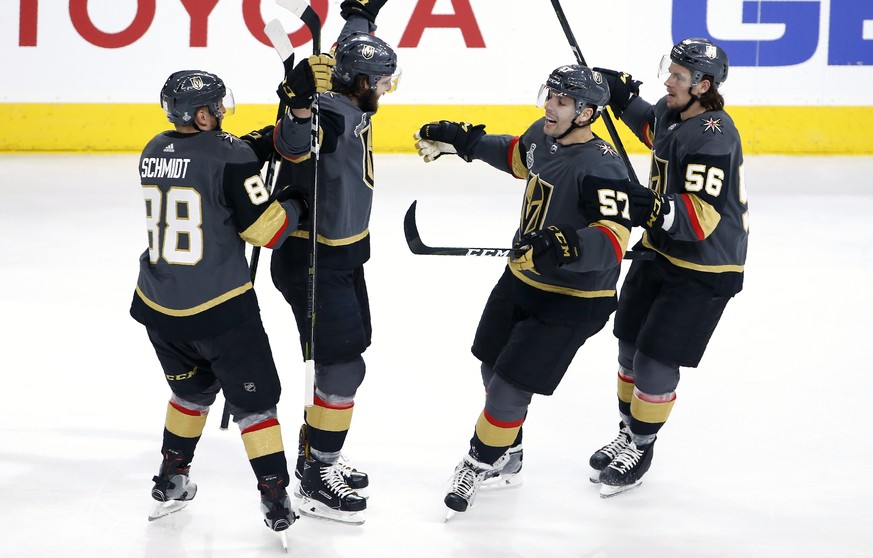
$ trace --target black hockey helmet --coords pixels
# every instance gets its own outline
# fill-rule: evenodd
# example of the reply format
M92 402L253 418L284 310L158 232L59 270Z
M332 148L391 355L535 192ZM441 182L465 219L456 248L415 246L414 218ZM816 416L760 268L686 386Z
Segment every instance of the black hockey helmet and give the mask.
M610 94L608 85L600 73L592 70L586 66L576 65L563 65L552 71L547 80L541 87L537 105L543 106L550 92L571 97L576 100L576 107L577 115L581 113L586 105L595 105L595 119L608 103Z
M705 38L688 38L673 46L669 56L670 61L692 70L692 86L700 82L704 75L711 75L714 79L714 86L718 87L727 79L729 66L727 55L725 51Z
M176 71L168 78L161 91L161 104L167 115L169 121L174 124L189 125L194 121L194 114L198 108L205 107L220 121L222 117L221 106L224 105L225 111L232 114L234 109L232 94L221 79L217 75L197 70Z
M370 88L375 88L378 79L383 76L398 76L397 55L389 45L379 38L365 33L357 33L343 40L337 47L335 53L336 63L333 72L339 82L351 88L358 75L367 75ZM392 87L396 86L396 80Z

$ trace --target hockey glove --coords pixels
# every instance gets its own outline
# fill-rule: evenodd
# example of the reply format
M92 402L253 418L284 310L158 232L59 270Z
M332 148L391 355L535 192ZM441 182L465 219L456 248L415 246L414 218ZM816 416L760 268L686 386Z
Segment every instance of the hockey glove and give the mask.
M380 10L387 0L344 0L340 6L342 16L346 21L352 16L359 16L368 20L369 22L374 23L377 16Z
M657 194L650 189L639 185L631 184L629 188L631 222L633 226L641 226L648 230L659 228L668 229L673 220L665 227L665 217L672 213L673 196L662 196Z
M294 187L289 185L282 188L276 195L276 200L282 203L290 202L298 211L298 224L307 221L309 217L309 206L307 194Z
M300 62L291 70L287 73L285 78L278 88L277 93L281 100L290 108L309 108L314 94L330 91L332 71L336 61L329 54L311 55Z
M444 120L424 125L414 136L418 153L424 158L425 162L429 162L446 153L455 153L468 162L472 161L471 152L476 143L485 135L484 125L474 125L464 122L460 123Z
M260 164L270 160L275 150L273 142L273 133L275 126L270 125L264 128L250 132L240 137L240 139L246 142L252 149L257 157Z
M634 80L630 74L623 72L618 72L609 69L593 68L593 70L599 72L607 83L609 87L610 95L609 106L616 118L620 118L625 109L626 109L632 98L639 95L639 87L643 82Z
M529 262L533 264L533 268L540 273L546 273L564 265L574 262L580 258L580 243L578 234L573 226L564 224L560 225L551 225L543 229L526 234L514 244L514 249L529 247L528 251L518 259L522 269L530 268Z

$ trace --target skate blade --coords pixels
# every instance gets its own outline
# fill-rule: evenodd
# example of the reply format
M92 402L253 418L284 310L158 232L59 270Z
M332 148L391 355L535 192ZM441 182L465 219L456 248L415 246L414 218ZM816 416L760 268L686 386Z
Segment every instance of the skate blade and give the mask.
M458 512L457 512L453 510L448 510L445 515L444 519L444 523L448 523L452 518L456 516Z
M487 491L518 487L523 483L523 477L519 474L512 474L510 475L504 475L492 478L485 481L480 485L480 489Z
M149 521L154 521L161 518L184 509L187 505L189 501L173 500L165 502L160 502L156 503L148 518Z
M589 478L590 482L596 484L601 484L600 476L602 471L590 467Z
M364 511L354 512L345 512L332 509L315 500L310 499L304 496L298 507L298 512L302 515L313 518L327 520L349 525L363 525L366 519Z
M604 499L609 498L634 488L642 484L640 479L633 484L621 486L612 486L604 484L601 485L600 493L600 497Z
M278 532L279 537L283 550L287 555L288 551L288 545L287 532L288 531L285 530Z

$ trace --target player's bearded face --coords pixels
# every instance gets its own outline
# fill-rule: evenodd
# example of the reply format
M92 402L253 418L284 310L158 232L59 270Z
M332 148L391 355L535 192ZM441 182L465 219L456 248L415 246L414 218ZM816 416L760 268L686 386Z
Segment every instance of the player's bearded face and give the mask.
M361 93L358 98L361 108L366 112L377 112L381 96L391 91L394 86L391 76L383 76L378 79L375 87L370 88Z
M376 89L368 89L358 95L358 100L360 108L365 112L376 112L378 109L380 95Z
M558 95L550 92L544 105L546 119L544 125L544 132L547 136L558 137L567 131L576 117L576 101L571 97L564 95Z

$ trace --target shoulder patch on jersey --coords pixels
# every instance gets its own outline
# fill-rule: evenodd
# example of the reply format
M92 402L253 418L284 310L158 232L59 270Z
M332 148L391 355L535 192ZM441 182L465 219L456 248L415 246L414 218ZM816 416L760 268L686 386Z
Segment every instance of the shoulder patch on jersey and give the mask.
M602 142L597 146L601 153L602 156L609 155L614 159L617 155L617 151L609 144L605 142Z
M232 134L228 132L221 132L216 136L222 141L229 141L227 142L232 143L236 140L238 140L238 138Z
M535 143L532 143L530 147L526 153L526 165L529 170L533 168L534 162L534 152L537 146Z
M713 133L720 132L718 133L723 133L721 119L717 119L710 117L706 118L702 118L701 121L703 129L702 133L707 133L705 132L710 131Z

